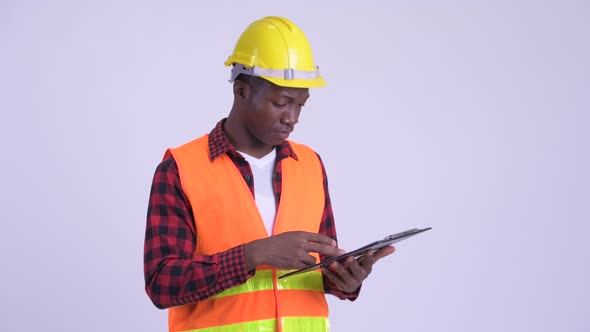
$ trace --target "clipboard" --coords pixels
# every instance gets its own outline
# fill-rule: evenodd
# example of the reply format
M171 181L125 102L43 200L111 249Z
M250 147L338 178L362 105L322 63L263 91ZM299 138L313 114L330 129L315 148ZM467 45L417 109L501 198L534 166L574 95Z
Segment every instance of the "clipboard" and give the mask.
M371 250L374 252L380 249L411 237L431 229L431 226L423 229L414 228L398 233L390 235L381 240L375 241L350 252L329 258L321 262L303 269L292 271L279 277L279 279L314 270L318 269L335 261L344 261L348 257L353 256L356 258L363 257L366 251Z

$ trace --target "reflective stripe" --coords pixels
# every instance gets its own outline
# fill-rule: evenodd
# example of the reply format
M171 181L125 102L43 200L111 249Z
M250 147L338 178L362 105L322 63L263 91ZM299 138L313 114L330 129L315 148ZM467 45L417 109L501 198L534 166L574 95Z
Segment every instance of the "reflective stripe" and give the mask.
M243 284L228 289L210 298L218 298L226 296L235 295L249 292L267 290L273 290L272 277L272 270L258 270L252 278L249 279Z
M317 271L312 271L280 279L278 279L278 290L301 290L324 291L321 272ZM268 290L273 290L272 270L258 270L252 278L248 279L245 283L228 289L210 298L218 298L226 296L241 294L249 292ZM277 274L279 276L284 275L290 271L279 270Z
M322 275L320 271L309 271L309 272L291 276L282 279L278 279L278 290L293 289L300 289L318 291L324 292L323 286ZM289 272L284 270L279 270L276 277L279 277Z
M215 299L198 302L199 310L205 314L198 316L194 316L193 311L173 311L171 317L177 324L169 330L173 331L180 331L212 327L251 321L256 321L280 317L329 317L329 312L324 293L316 291L288 290L277 291L279 298L280 312L277 314L275 291L258 291L232 296L227 296ZM190 309L190 305L175 307ZM206 315L208 319L198 319ZM234 313L233 317L227 314Z
M319 77L319 67L312 71L296 70L291 68L283 69L271 69L259 67L252 67L252 71L254 76L266 76L275 78L279 78L287 80L302 79L309 79L307 80L316 79Z
M283 326L283 332L325 332L329 331L329 322L328 318L322 317L285 317L281 319Z
M233 324L226 325L206 328L189 330L183 331L181 332L251 332L276 331L276 319L270 319L268 320L264 320Z
M234 63L231 71L230 80L232 83L239 74L244 74L252 76L264 76L273 78L277 78L287 80L293 80L297 79L310 80L317 79L319 76L319 67L316 66L316 69L312 71L298 70L292 68L280 69L274 69L258 67L254 66L252 67L248 67L244 65L238 63Z
M276 331L277 324L276 319L270 319L268 320L264 320L219 326L199 329L187 330L182 332L271 332ZM320 332L329 331L329 322L327 318L321 317L286 317L281 319L284 332Z

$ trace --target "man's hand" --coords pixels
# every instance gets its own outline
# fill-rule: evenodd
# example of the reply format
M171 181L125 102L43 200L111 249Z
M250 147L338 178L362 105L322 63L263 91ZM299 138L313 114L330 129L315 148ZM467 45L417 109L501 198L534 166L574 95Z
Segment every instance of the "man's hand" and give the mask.
M317 263L316 259L308 253L315 252L321 255L332 256L336 256L345 252L337 247L337 243L331 238L321 234L298 231L291 232L287 232L251 242L245 245L245 251L246 267L250 271L261 265L268 265L280 269L301 269Z
M331 281L342 291L348 293L354 292L368 276L372 272L372 267L378 260L391 254L396 250L392 245L381 249L373 253L372 250L367 251L364 256L361 257L357 260L352 257L348 257L344 264L344 265L338 262L334 262L329 265L329 267L322 267L322 270L326 277Z

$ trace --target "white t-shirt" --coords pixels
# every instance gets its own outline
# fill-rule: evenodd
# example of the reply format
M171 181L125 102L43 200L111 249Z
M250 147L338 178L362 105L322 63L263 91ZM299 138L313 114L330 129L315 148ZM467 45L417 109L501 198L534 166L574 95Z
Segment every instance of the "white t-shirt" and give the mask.
M259 211L268 233L268 235L272 235L273 226L276 214L276 208L274 195L272 185L272 176L274 168L276 156L276 149L273 149L270 153L259 159L242 152L240 152L248 162L252 170L255 196L255 201Z

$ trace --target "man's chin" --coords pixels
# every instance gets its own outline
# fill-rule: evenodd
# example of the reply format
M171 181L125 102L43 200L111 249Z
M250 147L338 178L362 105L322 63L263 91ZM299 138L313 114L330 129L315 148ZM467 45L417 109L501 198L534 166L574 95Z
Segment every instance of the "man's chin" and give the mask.
M272 143L272 145L279 145L286 141L288 139L289 135L273 135L269 141L273 142Z
M276 146L281 144L287 140L285 139L281 140L273 140L273 141L271 145Z

